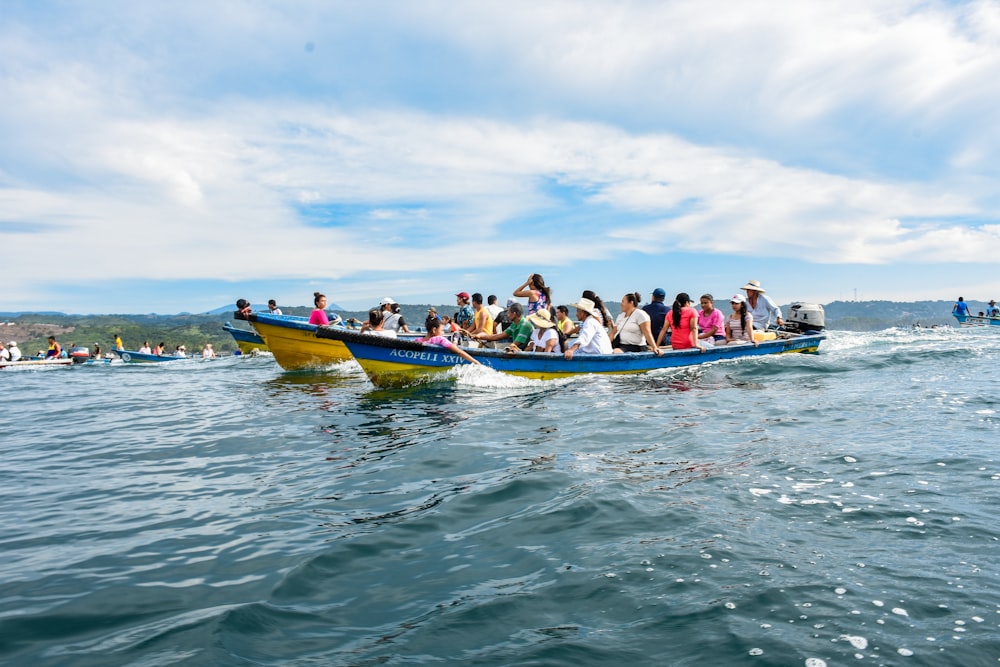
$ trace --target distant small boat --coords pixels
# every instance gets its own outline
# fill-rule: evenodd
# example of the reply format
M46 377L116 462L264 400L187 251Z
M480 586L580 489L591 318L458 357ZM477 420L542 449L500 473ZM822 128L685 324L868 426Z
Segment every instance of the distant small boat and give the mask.
M136 351L124 350L118 350L116 349L112 351L120 357L123 362L130 363L155 363L181 360L190 358L185 356L165 355L157 355L144 353Z
M250 329L244 329L233 326L230 322L226 322L223 326L224 330L231 334L243 354L251 354L255 352L265 352L270 351L262 336L254 330Z
M996 326L1000 327L1000 317L970 316L972 315L960 315L953 312L953 316L958 320L960 327L977 327Z
M70 358L22 358L21 360L15 361L0 361L0 369L34 369L73 366L74 360Z

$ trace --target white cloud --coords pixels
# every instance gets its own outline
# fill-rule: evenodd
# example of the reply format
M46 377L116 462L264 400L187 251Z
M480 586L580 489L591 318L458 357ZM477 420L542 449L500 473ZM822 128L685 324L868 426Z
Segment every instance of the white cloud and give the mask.
M0 32L0 141L0 235L46 246L49 261L14 255L4 264L21 289L41 280L337 278L406 266L417 272L446 265L460 270L523 261L526 248L543 248L553 266L624 253L672 250L859 264L945 261L1000 252L995 225L971 226L954 220L997 220L993 187L1000 134L992 120L1000 90L993 82L1000 55L1000 10L992 3L850 2L834 4L809 2L445 3L310 5L306 22L281 5L176 7L168 13L142 5L122 5L110 31L91 31L107 14L66 15L52 31L19 13Z

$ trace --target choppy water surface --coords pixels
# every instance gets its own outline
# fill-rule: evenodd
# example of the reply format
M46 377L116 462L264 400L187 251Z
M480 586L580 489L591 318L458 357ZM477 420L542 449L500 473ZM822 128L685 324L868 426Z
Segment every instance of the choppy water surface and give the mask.
M542 384L468 367L452 381L400 390L375 390L353 362L322 373L284 374L268 357L6 373L0 374L0 507L0 663L32 665L677 665L979 665L1000 661L1000 465L997 461L1000 339L996 332L947 330L832 333L819 354L744 360L633 377L588 377Z

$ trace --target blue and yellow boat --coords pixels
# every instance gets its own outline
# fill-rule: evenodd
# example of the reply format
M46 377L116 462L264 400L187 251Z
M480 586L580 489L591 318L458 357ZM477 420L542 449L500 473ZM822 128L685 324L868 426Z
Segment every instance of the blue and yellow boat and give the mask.
M577 354L571 361L558 354L526 352L511 354L499 350L462 348L482 364L501 372L528 378L546 380L588 374L637 374L659 369L696 365L722 360L774 354L816 352L826 336L820 332L802 335L790 334L754 346L750 344L708 348L703 352L696 350L669 350L658 356L652 352L598 355ZM376 336L321 326L315 334L318 339L342 343L359 363L374 385L381 387L407 385L426 380L468 362L444 348L404 339Z
M238 347L243 354L251 354L257 352L267 352L269 349L262 336L252 329L244 329L233 326L229 321L223 325L223 329L232 335Z

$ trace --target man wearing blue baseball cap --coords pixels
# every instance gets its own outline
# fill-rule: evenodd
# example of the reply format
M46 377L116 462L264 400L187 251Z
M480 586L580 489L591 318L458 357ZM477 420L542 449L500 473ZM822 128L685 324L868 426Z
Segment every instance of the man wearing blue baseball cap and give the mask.
M653 290L652 295L652 301L641 308L650 316L650 323L651 331L654 341L658 339L661 330L664 325L666 316L670 309L666 306L664 302L666 294L664 289L658 287Z

